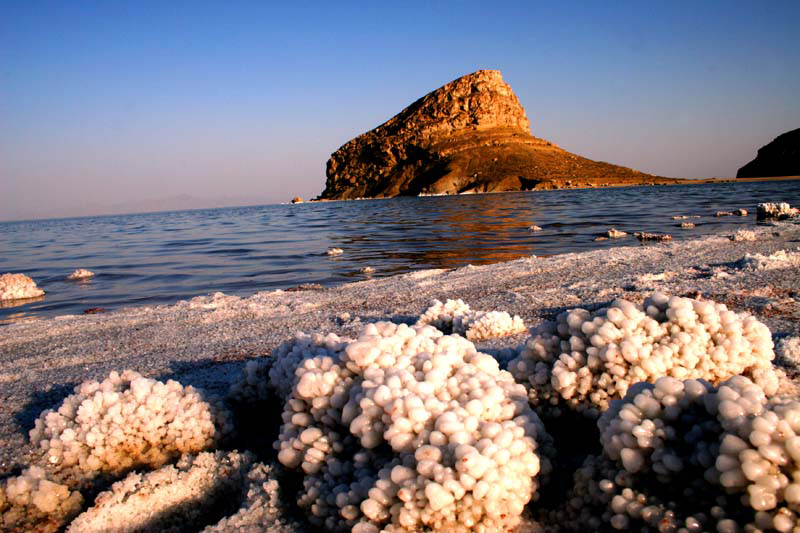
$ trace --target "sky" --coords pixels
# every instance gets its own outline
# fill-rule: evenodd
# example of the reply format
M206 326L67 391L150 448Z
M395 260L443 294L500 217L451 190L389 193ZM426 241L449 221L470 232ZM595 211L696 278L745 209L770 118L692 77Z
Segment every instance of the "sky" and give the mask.
M284 202L296 196L315 198L325 187L325 162L340 145L390 118L416 99L461 75L485 68L501 70L528 114L533 134L583 156L670 177L732 177L766 142L800 125L800 1L614 2L298 2L114 1L0 1L0 220Z

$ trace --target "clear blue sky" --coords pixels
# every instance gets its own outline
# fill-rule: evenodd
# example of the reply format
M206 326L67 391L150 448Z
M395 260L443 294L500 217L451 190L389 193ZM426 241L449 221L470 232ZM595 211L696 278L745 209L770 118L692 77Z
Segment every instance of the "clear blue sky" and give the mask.
M329 154L352 137L380 124L417 98L458 76L483 68L499 68L529 114L533 133L576 153L662 175L682 177L732 176L765 143L800 124L800 1L644 2L300 2L222 2L24 1L0 0L0 219L85 213L165 199L179 207L177 196L188 195L208 204L280 202L294 196L313 197L324 189L324 167Z

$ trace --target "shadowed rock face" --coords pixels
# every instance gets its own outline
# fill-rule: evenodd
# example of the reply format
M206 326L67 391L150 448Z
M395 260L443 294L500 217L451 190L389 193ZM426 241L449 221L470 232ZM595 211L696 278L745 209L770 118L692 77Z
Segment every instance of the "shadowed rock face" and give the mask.
M789 176L800 175L800 128L781 134L768 144L759 149L756 158L739 169L737 173L737 178L758 177Z
M509 191L565 186L652 182L655 177L626 168L589 160L565 151L552 143L532 136L526 114L509 85L504 82L499 71L481 70L453 81L419 99L387 122L345 144L333 154L327 164L327 183L320 199L344 199L406 195Z

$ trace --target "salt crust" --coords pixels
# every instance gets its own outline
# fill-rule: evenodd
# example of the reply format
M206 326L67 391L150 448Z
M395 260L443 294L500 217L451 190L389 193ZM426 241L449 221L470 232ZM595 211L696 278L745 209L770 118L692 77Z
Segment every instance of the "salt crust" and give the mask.
M526 329L523 320L518 316L511 317L509 313L502 311L473 311L462 299L454 300L448 299L444 304L439 300L433 300L429 308L423 312L416 325L431 325L446 333L455 333L465 336L468 340L477 341L520 333L524 333Z
M792 251L780 250L767 256L760 254L751 254L747 253L744 258L736 262L734 266L739 269L746 270L770 270L782 268L796 267L800 266L800 253Z
M778 203L759 203L757 206L757 219L761 220L773 218L778 219L784 219L796 216L800 213L800 209L791 207L789 203L783 202Z
M754 231L750 230L738 230L735 234L731 235L730 239L735 242L739 242L756 241L756 235Z
M67 533L99 533L112 531L116 533L133 533L143 531L185 531L187 524L198 523L216 508L239 495L254 457L248 453L228 452L205 453L196 456L186 455L175 465L170 465L145 474L136 472L113 484L111 490L99 494L95 500L94 506L76 518L67 529Z
M44 291L38 288L35 282L29 277L23 274L18 274L6 273L0 276L0 300L12 300L17 299L32 298L44 295Z
M196 389L171 380L165 383L143 377L134 371L125 371L121 375L113 371L104 382L88 381L76 387L75 394L68 396L57 410L46 410L38 418L29 436L36 449L39 463L56 476L74 487L85 485L101 474L120 475L132 469L145 466L158 467L184 453L196 453L212 446L232 428L228 414L205 401Z
M790 398L768 398L764 390L743 376L735 376L715 387L703 380L679 380L668 377L658 379L654 384L640 383L630 388L624 399L614 401L597 423L601 433L602 453L588 458L574 476L575 485L565 499L565 506L544 518L566 530L717 531L723 533L739 531L794 531L800 523L800 403Z
M331 531L352 531L357 533L418 531L424 529L455 532L504 530L516 526L527 502L536 495L538 474L549 469L548 461L538 456L541 443L548 440L541 423L528 404L525 391L491 356L477 352L473 344L460 336L446 336L433 327L380 322L366 326L360 337L341 350L302 359L291 379L290 395L285 396L279 440L275 444L281 464L302 473L303 484L296 501L314 524ZM286 386L275 382L276 390L287 391Z
M80 512L84 500L79 491L71 491L69 487L47 479L45 470L38 466L31 466L17 476L0 481L0 531L57 531L61 525Z
M674 297L656 292L640 306L625 300L618 300L594 313L578 308L560 314L555 322L545 322L534 330L516 358L509 362L508 370L528 388L530 401L540 414L558 418L562 407L596 417L607 408L612 399L623 397L634 382L654 382L660 376L670 376L681 379L701 378L716 384L737 374L748 373L774 393L778 385L771 362L774 356L771 335L768 328L748 313L736 313L716 302Z

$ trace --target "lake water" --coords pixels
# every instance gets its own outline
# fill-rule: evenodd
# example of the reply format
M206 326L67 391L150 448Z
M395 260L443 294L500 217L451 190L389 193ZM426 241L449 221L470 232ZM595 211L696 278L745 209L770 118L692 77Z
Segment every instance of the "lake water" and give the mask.
M639 245L634 237L597 242L594 238L613 226L624 231L668 232L677 240L755 225L755 206L762 201L783 201L800 204L800 181L764 182L550 191L261 206L0 223L0 272L22 272L32 277L47 294L40 301L0 308L0 323L27 317L82 313L87 308L101 307L109 310L125 306L168 303L217 291L244 296L263 290L284 289L311 283L327 286L426 268L448 268L504 261L531 255L545 256L623 245ZM88 268L97 274L87 282L72 282L65 279L74 268ZM680 229L673 215L701 215L693 229ZM715 211L730 211L743 207L751 213L746 217L714 217ZM329 246L343 249L342 255L327 256ZM535 224L543 229L534 233L528 228ZM375 272L363 273L363 267L371 267Z

